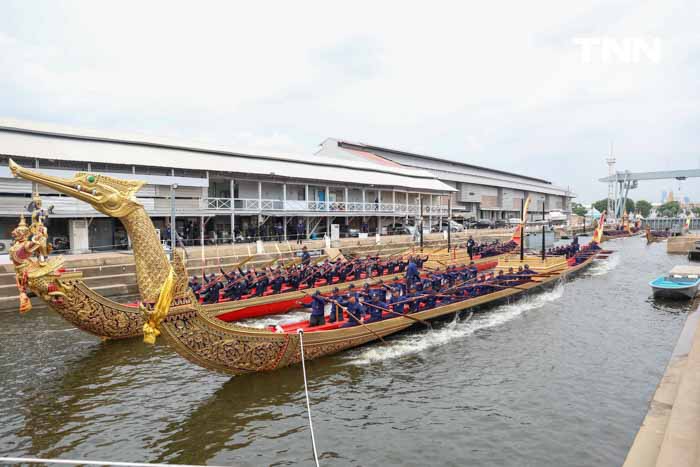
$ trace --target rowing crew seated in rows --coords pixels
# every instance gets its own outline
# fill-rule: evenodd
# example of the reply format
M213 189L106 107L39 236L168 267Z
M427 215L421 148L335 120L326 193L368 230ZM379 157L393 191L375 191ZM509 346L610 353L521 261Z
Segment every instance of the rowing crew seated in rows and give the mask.
M327 259L321 264L317 265L302 264L297 266L289 267L281 267L276 270L268 268L264 271L256 271L253 266L244 272L240 269L229 273L221 270L221 276L217 277L212 273L209 277L203 276L203 285L199 284L195 276L190 282L190 288L207 304L218 302L222 289L224 298L231 300L237 300L246 295L262 296L267 293L277 294L288 291L314 287L317 281L325 278L326 284L340 283L365 273L370 277L374 275L380 276L397 272L401 273L408 268L412 268L417 271L428 258L417 256L406 260L390 257L386 260L368 256L366 258L351 261L343 260L332 262Z
M310 326L314 327L326 324L325 306L330 303L329 322L344 321L347 314L347 321L340 327L350 327L373 322L403 314L426 310L490 293L502 287L507 287L530 280L529 276L535 273L527 266L516 273L511 267L507 276L500 270L498 275L482 274L472 280L447 289L442 285L427 280L407 285L399 281L389 287L380 282L379 287L371 288L366 282L359 291L352 284L348 286L347 294L341 294L338 288L334 288L331 297L323 297L319 291L315 291L310 304L299 304L311 309ZM387 301L387 290L390 296Z
M574 256L579 250L579 244L576 242L571 243L571 244L554 247L547 250L547 256L564 256L567 258Z

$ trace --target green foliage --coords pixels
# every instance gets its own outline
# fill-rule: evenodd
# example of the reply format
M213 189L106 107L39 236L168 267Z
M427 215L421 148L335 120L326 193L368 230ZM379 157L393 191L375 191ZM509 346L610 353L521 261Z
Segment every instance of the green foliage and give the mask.
M676 201L671 201L666 203L665 203L658 208L658 213L663 217L676 217L679 213L681 209L680 207L680 203Z
M593 206L597 210L602 213L603 211L607 210L607 205L608 201L607 198L594 202ZM625 208L628 213L633 213L635 209L635 202L629 198L626 199Z
M652 207L651 203L645 200L638 200L635 204L635 210L639 212L643 217L648 217L648 216L651 211Z
M572 212L577 215L581 216L585 216L587 212L587 209L582 205L578 203L574 202L572 204Z
M594 204L593 202L593 207L597 210L602 213L602 212L607 210L607 206L608 202L607 198L595 202Z

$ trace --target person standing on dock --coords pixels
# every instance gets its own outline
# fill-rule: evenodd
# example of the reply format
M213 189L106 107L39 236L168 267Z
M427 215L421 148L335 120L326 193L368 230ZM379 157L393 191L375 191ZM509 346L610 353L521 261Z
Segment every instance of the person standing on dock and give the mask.
M467 242L467 252L471 261L473 258L475 243L472 236L469 236L469 238Z
M302 244L302 240L305 235L305 226L302 220L300 219L297 224L296 226L296 230L297 244Z

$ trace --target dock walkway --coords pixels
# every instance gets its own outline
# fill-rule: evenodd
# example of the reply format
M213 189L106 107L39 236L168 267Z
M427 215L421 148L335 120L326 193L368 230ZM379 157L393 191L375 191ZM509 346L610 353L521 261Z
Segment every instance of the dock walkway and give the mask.
M689 314L665 373L660 382L650 404L649 410L636 436L623 467L700 467L700 311L697 309Z

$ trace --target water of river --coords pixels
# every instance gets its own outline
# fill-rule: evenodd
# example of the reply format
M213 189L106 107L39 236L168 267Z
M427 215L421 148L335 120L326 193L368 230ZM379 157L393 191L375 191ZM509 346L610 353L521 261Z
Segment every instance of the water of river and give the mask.
M464 321L449 322L431 332L419 330L393 338L388 347L373 345L309 363L307 367L315 431L322 465L620 466L638 428L685 319L688 305L652 302L647 281L686 260L665 255L665 244L646 245L641 237L606 242L605 246L619 251L610 260L596 262L588 271L567 283L515 303L498 306ZM105 343L74 329L55 314L36 309L26 316L0 313L0 454L5 455L227 465L310 465L311 448L300 367L233 378L209 372L184 361L162 343L150 348L136 340Z

